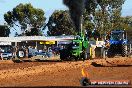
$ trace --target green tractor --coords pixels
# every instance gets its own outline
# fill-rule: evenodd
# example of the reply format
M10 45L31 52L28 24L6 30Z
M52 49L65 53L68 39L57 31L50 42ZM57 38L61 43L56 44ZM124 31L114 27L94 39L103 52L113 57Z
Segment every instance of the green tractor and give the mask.
M89 46L88 37L87 39L86 35L84 35L81 33L80 35L82 36L75 36L77 37L73 40L72 41L67 47L67 48L60 50L60 59L63 60L78 60L83 59L84 60L88 59L90 55L89 50Z
M82 31L83 27L83 16L82 14L80 21L79 23L78 21L78 26L76 26L76 30L78 30L78 34L67 47L67 48L60 50L60 59L63 60L77 60L84 59L82 60L88 59L88 58L90 55L89 51L90 53L90 51L88 38L86 34L87 33Z

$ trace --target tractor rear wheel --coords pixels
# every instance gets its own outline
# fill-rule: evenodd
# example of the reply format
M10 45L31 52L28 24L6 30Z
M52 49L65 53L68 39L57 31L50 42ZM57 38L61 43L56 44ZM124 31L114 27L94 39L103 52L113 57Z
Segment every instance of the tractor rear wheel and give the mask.
M125 57L127 54L127 46L128 45L124 44L122 46L122 57Z
M88 58L88 53L86 51L84 54L84 59L87 60Z
M86 59L90 58L90 55L89 54L85 49L82 54L83 61L84 60L88 60Z
M83 61L87 59L87 54L88 53L84 52L81 54L81 59L82 57Z

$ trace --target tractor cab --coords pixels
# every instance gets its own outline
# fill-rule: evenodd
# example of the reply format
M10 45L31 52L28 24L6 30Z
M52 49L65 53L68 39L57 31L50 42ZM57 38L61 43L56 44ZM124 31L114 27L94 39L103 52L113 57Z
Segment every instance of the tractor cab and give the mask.
M127 35L125 31L123 30L115 30L111 32L110 40L110 44L126 44L127 40L127 36L126 38Z

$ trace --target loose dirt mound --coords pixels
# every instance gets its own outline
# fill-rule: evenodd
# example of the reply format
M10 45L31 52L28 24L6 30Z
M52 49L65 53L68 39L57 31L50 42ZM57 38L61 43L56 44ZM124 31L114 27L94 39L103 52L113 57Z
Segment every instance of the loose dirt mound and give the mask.
M95 60L90 61L91 63L91 65L96 66L132 66L132 58L124 58L120 57L118 58L109 58L105 59Z

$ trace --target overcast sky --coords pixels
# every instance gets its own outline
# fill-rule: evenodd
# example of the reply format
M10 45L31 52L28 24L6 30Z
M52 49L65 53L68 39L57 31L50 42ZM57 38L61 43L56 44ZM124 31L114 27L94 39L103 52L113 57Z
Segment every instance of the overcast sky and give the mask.
M66 9L68 8L64 5L63 6L62 0L0 0L0 24L4 24L3 14L10 10L11 10L17 5L20 3L30 3L36 8L40 8L44 10L45 11L45 15L47 18L51 15L54 10L59 10L63 9L61 10ZM122 12L122 16L132 16L132 0L126 0L125 4L123 6Z

